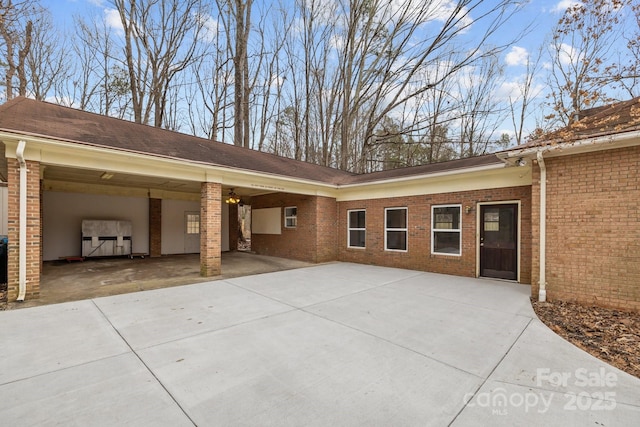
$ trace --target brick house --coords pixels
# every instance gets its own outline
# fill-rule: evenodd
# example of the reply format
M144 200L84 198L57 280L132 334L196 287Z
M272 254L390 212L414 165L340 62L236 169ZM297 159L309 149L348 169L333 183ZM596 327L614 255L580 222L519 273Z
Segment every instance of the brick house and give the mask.
M0 140L5 146L6 170L0 170L5 184L8 240L8 301L38 297L42 262L65 256L80 256L80 225L83 219L127 220L132 223L131 251L158 255L199 252L202 276L220 275L220 252L235 249L237 233L237 205L224 203L236 195L252 207L252 248L256 253L319 262L339 260L466 276L498 278L531 285L533 297L565 299L640 310L640 241L638 169L640 158L640 134L637 127L638 99L589 112L571 129L502 153L436 164L358 175L25 98L17 98L0 106Z

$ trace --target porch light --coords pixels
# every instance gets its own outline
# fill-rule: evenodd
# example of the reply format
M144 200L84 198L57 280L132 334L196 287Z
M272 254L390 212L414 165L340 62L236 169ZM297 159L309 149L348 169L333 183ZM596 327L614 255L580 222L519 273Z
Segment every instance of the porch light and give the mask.
M235 193L233 187L229 192L228 197L225 202L228 204L236 204L240 203L241 200L239 196Z

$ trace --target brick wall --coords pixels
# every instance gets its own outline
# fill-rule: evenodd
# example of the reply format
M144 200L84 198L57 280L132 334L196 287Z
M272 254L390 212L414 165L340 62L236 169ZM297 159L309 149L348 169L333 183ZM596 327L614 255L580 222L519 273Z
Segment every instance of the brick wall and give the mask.
M202 276L208 277L222 274L221 273L221 184L205 182L201 184L201 215L200 238L201 242L200 251L200 271Z
M234 251L238 249L239 229L240 224L238 218L238 204L230 204L229 207L228 222L229 220L229 250Z
M640 147L628 148L554 158L544 160L547 167L547 296L549 300L557 299L631 310L640 310L640 185L637 172L640 167ZM536 240L539 221L538 209L539 185L539 176L537 171L534 180L534 236ZM539 261L536 241L533 256L535 292L537 291Z
M337 214L337 204L335 199L324 197L316 197L317 213L317 225L316 229L317 237L317 253L316 262L327 262L336 260L338 251L337 244L337 229L338 225Z
M531 207L530 186L497 189L406 197L342 202L338 202L338 259L345 261L403 268L472 277L476 275L477 242L476 237L477 228L476 221L479 202L521 201L521 249L520 282L530 284L531 276ZM431 255L431 205L462 204L462 256ZM408 207L408 252L384 251L384 210L389 207ZM366 249L347 248L347 211L352 209L366 209ZM464 212L465 205L473 207L473 211L468 214Z
M41 253L41 198L40 166L39 162L27 161L27 221L26 274L26 294L25 299L38 298L40 293ZM13 301L17 300L19 289L19 220L20 168L17 159L7 158L8 174L8 265L7 301Z
M259 254L294 259L315 263L336 260L336 204L335 199L323 197L288 194L284 193L275 193L268 195L253 197L251 201L251 210L277 207L282 208L280 213L282 228L281 235L258 234L252 233L251 249ZM297 226L293 228L284 228L284 207L297 207Z

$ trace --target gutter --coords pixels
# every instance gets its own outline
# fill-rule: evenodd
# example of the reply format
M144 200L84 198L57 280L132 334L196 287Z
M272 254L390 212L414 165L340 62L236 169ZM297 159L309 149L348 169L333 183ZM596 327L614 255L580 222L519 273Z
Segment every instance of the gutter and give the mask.
M539 146L528 148L523 148L519 150L507 151L496 153L497 156L507 164L512 164L514 159L535 157L539 152L561 155L566 155L582 151L595 151L605 149L602 145L611 144L611 149L620 148L625 146L637 145L640 138L640 131L636 131L621 133L612 135L589 138L567 143L560 143L553 145Z
M16 156L19 162L20 170L19 206L19 289L17 301L24 302L26 291L26 271L27 219L27 166L24 157L24 152L26 145L25 140L20 140L16 152Z
M637 145L640 138L640 130L611 135L594 137L567 143L534 147L496 153L499 158L508 165L515 166L525 159L537 159L540 170L540 221L539 240L540 244L539 251L539 286L538 299L541 303L546 301L546 212L547 186L547 171L543 155L560 156L583 152L591 152L606 149L613 149L628 146Z
M537 151L537 159L540 170L540 207L539 252L539 286L538 299L541 303L546 301L546 194L547 180L546 167L542 151Z

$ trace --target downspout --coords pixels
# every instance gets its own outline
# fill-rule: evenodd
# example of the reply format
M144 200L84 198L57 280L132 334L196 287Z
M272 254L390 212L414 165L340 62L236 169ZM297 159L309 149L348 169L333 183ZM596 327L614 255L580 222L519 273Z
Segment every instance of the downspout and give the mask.
M26 292L26 273L27 217L27 166L24 157L24 152L26 145L26 141L20 140L16 152L16 156L19 162L20 170L19 206L19 289L17 301L24 301Z
M546 301L546 182L546 166L544 162L543 156L541 151L537 151L537 159L540 170L540 217L539 258L539 288L538 299L541 303Z

